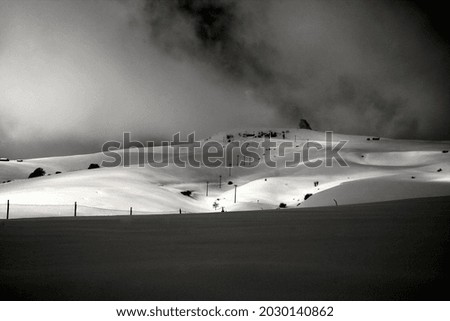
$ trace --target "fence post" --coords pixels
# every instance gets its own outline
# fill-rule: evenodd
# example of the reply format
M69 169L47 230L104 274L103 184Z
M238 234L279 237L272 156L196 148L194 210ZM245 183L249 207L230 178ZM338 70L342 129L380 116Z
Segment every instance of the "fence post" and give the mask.
M74 217L78 216L77 215L77 202L75 202L74 205Z
M132 213L133 209L134 208L130 207L130 216L132 216Z
M236 203L236 199L237 189L237 185L234 185L235 189L234 199L234 203Z
M9 217L10 206L10 202L8 199L7 201L7 213L6 218L8 221Z
M206 196L208 196L209 183L207 180L206 185Z
M221 189L221 187L222 175L219 175L219 189Z

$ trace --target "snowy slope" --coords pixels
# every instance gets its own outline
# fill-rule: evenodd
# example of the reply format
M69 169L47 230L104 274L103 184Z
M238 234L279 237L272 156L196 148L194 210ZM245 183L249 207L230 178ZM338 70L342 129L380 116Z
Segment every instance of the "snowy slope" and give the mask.
M335 163L330 167L308 168L302 163L292 169L281 166L284 160L292 160L294 151L300 151L303 144L314 142L324 142L325 134L321 132L297 129L265 129L236 130L211 136L206 141L216 141L223 145L231 141L247 142L252 141L262 142L264 138L258 137L258 133L272 131L278 135L271 139L279 144L291 141L295 148L286 151L285 155L272 158L279 165L275 168L269 168L264 163L252 168L245 166L237 167L235 163L231 171L226 167L214 168L177 167L173 164L163 168L148 166L138 166L136 150L132 151L131 166L127 168L121 166L88 170L89 163L99 164L108 159L103 153L14 161L0 162L0 186L0 204L4 204L9 200L14 217L25 217L61 215L70 215L75 201L86 215L99 214L124 214L132 206L134 213L177 213L180 209L184 212L204 212L219 211L223 207L226 211L276 208L283 202L288 208L362 203L421 197L450 195L450 154L443 152L450 149L450 143L385 139L375 140L365 136L335 135L333 141L348 140L341 154L349 166L344 168ZM28 179L28 175L37 167L42 167L50 176ZM312 149L312 160L325 158L325 152ZM160 147L156 147L151 150L144 149L158 155L162 152ZM180 193L189 189L192 193L189 197ZM259 155L262 159L267 151L260 151ZM124 212L105 211L101 209L120 210ZM0 217L4 216L2 206L0 205ZM206 196L206 182L208 182L208 196ZM305 201L305 194L313 195ZM235 189L236 184L236 203L234 203ZM219 189L219 175L222 183ZM58 170L63 173L55 175ZM186 156L186 150L181 153Z

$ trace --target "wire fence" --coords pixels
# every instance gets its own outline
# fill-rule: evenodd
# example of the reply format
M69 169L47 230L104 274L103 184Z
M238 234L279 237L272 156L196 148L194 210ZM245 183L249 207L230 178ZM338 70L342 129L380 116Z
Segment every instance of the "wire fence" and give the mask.
M136 215L146 215L169 214L189 214L190 212L181 209L170 211L147 211L137 210L131 207L127 209L114 209L81 205L76 202L70 205L53 205L31 204L14 204L8 201L7 203L0 203L0 219L34 218L43 217L79 217L102 216Z

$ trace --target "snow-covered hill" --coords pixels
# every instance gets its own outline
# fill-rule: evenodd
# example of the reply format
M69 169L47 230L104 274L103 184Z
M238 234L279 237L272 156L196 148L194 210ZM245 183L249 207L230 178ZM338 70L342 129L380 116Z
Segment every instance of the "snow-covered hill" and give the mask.
M131 206L136 214L147 212L177 213L180 209L184 212L206 212L257 209L278 208L282 202L289 208L351 204L421 197L450 195L450 142L436 142L397 140L362 136L334 135L333 141L348 140L340 154L349 166L340 166L335 162L329 167L323 165L316 168L307 167L303 162L293 168L287 168L282 164L287 160L293 160L293 152L300 152L303 145L314 142L325 143L325 133L301 129L265 129L235 130L215 135L203 141L216 141L222 145L232 142L246 143L250 141L263 142L264 134L270 132L275 133L271 139L278 144L272 151L280 150L280 144L291 142L294 148L287 149L284 156L273 156L277 166L272 168L263 163L255 167L244 166L242 154L240 160L241 166L237 166L237 160L233 157L233 167L209 168L205 166L180 168L171 163L168 167L138 166L137 150L132 150L131 167L120 166L109 168L87 169L91 163L100 164L109 158L101 153L93 154L35 159L0 161L0 204L5 204L9 199L14 217L26 217L56 215L71 215L71 206L75 202L89 214L115 214L115 211L101 211L107 209L127 211ZM311 160L324 160L326 156L323 150L311 148ZM48 176L28 179L29 174L39 167L43 168ZM159 156L163 150L160 146L143 150ZM258 155L262 160L268 150L261 150ZM0 205L0 214L3 218L4 206ZM180 193L191 191L191 196Z

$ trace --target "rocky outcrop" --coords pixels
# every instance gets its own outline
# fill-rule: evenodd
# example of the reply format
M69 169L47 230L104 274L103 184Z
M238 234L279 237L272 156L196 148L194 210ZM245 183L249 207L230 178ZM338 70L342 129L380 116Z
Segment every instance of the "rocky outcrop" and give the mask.
M301 129L305 129L312 130L312 129L306 119L301 119L299 123L299 128Z

